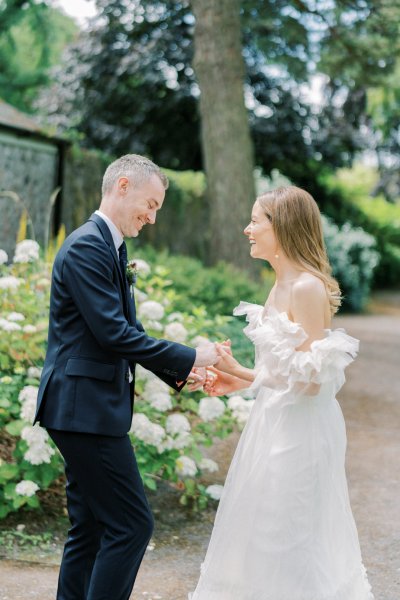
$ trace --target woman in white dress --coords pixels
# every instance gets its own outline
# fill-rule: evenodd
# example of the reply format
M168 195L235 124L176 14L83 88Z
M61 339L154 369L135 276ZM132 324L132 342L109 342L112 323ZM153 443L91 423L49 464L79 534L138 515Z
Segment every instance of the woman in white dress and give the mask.
M335 396L345 381L344 370L357 354L358 341L340 329L330 329L331 317L340 306L340 289L332 276L324 244L320 214L317 204L307 192L290 185L259 196L253 207L251 221L244 231L251 245L250 256L268 261L275 271L276 280L264 307L243 302L234 311L234 315L247 315L248 326L243 330L254 344L256 357L254 369L245 368L233 358L228 342L217 346L221 358L204 388L211 395L223 395L248 387L256 391L256 399L238 445L227 476L208 549L196 589L188 598L192 600L374 600L362 560L357 532L350 505L345 472L346 431L343 416Z

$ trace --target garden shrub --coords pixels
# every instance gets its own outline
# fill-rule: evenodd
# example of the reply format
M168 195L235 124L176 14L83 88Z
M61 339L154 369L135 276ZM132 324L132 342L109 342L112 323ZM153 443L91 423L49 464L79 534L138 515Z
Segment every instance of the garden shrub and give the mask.
M361 228L354 228L348 222L340 227L323 215L324 235L333 275L339 282L343 296L342 308L355 312L360 311L364 308L368 299L375 269L379 262L379 254L376 249L376 243L375 238L367 233Z
M46 432L38 425L32 426L40 375L45 355L47 335L51 264L39 258L39 249L36 242L25 240L18 245L14 262L8 266L6 253L0 249L0 495L0 518L23 507L39 509L41 492L50 488L63 472L62 459ZM208 398L202 392L177 394L145 369L138 366L134 417L132 423L131 434L144 484L149 489L156 490L158 481L165 480L180 491L181 504L190 503L194 509L204 508L210 500L218 497L222 486L205 487L201 482L202 474L218 470L218 465L203 455L203 448L212 444L214 438L227 436L238 422L242 425L252 402L236 398L234 407L227 398ZM229 321L229 317L216 315L210 316L203 305L184 302L172 284L169 271L159 259L154 267L138 259L139 270L136 295L139 315L149 334L196 346L209 333L212 339L224 340L223 328Z

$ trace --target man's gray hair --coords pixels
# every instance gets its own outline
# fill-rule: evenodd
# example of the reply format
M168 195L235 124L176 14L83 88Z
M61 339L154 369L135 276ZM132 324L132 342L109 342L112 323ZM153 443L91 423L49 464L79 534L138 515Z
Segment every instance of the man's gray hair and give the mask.
M149 159L140 155L132 154L128 154L121 157L110 164L104 173L102 185L102 195L104 196L112 190L112 189L120 177L127 177L135 186L145 182L154 174L158 176L166 190L168 188L169 182L167 177L156 164Z

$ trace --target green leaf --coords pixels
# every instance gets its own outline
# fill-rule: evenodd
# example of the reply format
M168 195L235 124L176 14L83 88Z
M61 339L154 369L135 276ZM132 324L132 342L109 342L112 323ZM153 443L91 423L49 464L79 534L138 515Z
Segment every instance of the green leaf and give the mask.
M157 485L155 480L154 479L145 477L144 480L144 485L148 488L154 491L158 490L157 489Z
M37 508L40 506L40 502L38 497L35 495L28 497L26 502L28 505L29 506L33 508Z
M0 483L4 483L6 481L12 479L17 476L19 470L17 465L8 463L5 463L0 466Z
M7 424L5 428L8 433L14 436L20 436L22 429L26 426L26 422L22 420L16 420Z
M11 512L9 507L3 504L4 505L0 505L0 519L4 518L5 517Z

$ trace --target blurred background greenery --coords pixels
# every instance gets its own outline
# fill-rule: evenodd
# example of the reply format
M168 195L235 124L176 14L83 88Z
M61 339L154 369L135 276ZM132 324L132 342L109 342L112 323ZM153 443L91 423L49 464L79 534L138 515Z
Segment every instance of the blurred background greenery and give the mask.
M0 99L32 116L49 136L60 136L69 141L74 169L65 175L61 214L68 232L86 219L99 201L99 177L111 158L129 152L144 153L168 170L171 181L167 204L156 226L144 234L130 249L154 260L159 255L170 264L176 286L189 298L199 298L215 314L228 314L240 297L262 302L272 282L268 271L255 271L241 234L256 193L288 180L312 192L326 218L324 225L330 258L345 295L344 309L364 310L371 288L397 288L400 280L400 125L399 42L400 4L395 0L299 0L289 3L277 0L82 0L73 2L49 0L0 0ZM95 188L94 200L86 200Z

